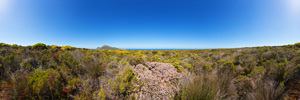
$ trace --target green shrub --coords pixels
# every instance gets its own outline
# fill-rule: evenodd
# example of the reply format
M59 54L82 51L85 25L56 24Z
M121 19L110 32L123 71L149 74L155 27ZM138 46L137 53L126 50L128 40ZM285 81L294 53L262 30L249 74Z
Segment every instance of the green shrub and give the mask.
M296 45L294 44L295 45L290 44L288 45L284 45L284 47L291 48L292 48Z
M38 50L40 50L47 49L47 48L46 44L40 43L38 43L34 45L33 44L32 48Z
M126 61L123 61L122 64L123 65L125 65L130 64Z
M194 67L190 64L188 63L186 64L185 64L184 68L186 68L190 70Z
M106 98L105 92L103 86L101 86L101 89L99 93L98 94L98 98L101 100L105 100L105 96Z
M0 42L0 47L9 47L10 45L9 44L1 43Z
M296 57L291 61L293 61L295 66L299 65L300 63L300 57Z
M20 47L16 44L13 44L9 47L15 48Z
M5 67L11 69L9 70L13 72L16 71L18 68L19 67L15 64L17 64L15 61L15 55L13 54L11 54L8 56L3 57L2 61Z
M117 74L116 79L113 84L113 90L114 90L116 95L122 96L126 96L131 93L131 92L134 87L133 85L135 84L137 80L136 77L135 73L134 73L132 68L130 67L125 67L122 72L118 73L118 76Z
M160 62L161 60L159 55L152 55L151 60L153 62Z
M219 65L215 62L214 62L211 67L213 68L217 68L218 66Z
M294 44L295 46L300 48L300 42Z
M182 73L180 72L184 72L184 70L180 64L180 62L176 61L175 60L172 64L177 70L177 72Z
M226 68L231 69L235 69L237 67L232 63L234 62L227 62L223 64L224 68L225 68L228 69Z
M14 57L16 57L12 54L11 54L8 56L3 57L2 61L5 63L7 63L12 64L14 61Z
M5 68L0 61L0 79L2 79L6 76L5 73L6 75Z
M100 60L93 56L87 56L82 59L83 65L83 66L93 78L96 78L105 74L106 70L106 64L100 61Z
M267 60L276 59L278 55L276 52L272 51L269 51L264 53L263 52L262 57Z
M139 64L145 64L146 63L143 59L142 57L132 57L129 61L130 66L131 65L135 65L135 66Z
M78 78L74 78L68 81L68 85L72 86L71 87L71 89L77 89L79 86L80 85L82 84L82 80Z
M62 78L58 72L59 71L57 71L53 69L47 69L46 71L42 71L36 70L36 71L33 75L29 77L28 84L30 87L32 91L32 97L35 97L35 99L59 99L65 96L67 96L66 95L63 90L62 80L61 80Z
M246 62L246 60L250 59L250 55L246 54L242 54L238 55L235 59L235 63L234 61L235 65L237 65L242 64Z
M76 48L68 45L66 46L62 46L61 49L64 50L74 50Z
M209 65L204 65L202 68L203 70L208 71L212 71L212 67Z
M158 53L158 51L154 50L152 52L153 56L154 55Z
M84 72L84 71L77 60L75 58L71 53L67 52L59 56L60 61L62 65L63 66L69 69L69 71L70 69L72 73L76 75L81 74Z
M32 65L29 63L27 63L25 67L25 69L32 69Z
M0 43L0 47L2 47L4 43Z
M184 72L185 71L181 65L181 62L183 61L179 60L176 56L176 59L175 57L171 57L167 59L162 61L162 62L167 63L171 63L177 70L177 72Z

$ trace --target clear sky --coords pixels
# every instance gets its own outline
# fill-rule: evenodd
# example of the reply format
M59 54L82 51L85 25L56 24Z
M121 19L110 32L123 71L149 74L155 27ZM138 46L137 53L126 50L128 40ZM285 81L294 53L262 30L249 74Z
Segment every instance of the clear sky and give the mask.
M241 47L282 45L300 42L300 0L0 0L0 42L11 44L30 45L40 42L50 45L54 44L59 45L69 45L77 47L94 48L104 45L109 45L121 48L226 48Z

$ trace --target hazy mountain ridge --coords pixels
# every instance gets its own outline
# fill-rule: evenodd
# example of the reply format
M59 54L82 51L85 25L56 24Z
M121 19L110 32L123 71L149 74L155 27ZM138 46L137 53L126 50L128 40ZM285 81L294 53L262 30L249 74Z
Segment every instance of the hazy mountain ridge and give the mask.
M103 45L102 47L98 47L97 49L102 50L123 50L125 49L120 49L116 47L112 47L107 45Z

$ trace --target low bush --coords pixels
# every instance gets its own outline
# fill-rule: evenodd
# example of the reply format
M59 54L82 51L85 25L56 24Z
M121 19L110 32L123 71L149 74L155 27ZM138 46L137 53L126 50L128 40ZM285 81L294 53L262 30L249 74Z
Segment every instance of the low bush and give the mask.
M46 44L40 43L38 43L34 45L33 44L32 48L38 50L40 50L47 49L47 48Z
M66 46L62 46L61 49L64 50L74 50L75 48L76 47L72 47L68 45Z
M136 77L135 73L134 73L132 68L130 67L125 67L122 72L118 73L118 76L117 74L116 79L113 84L113 90L114 90L116 95L122 96L124 97L129 96L127 95L131 93L131 92L134 87L133 85L134 85L137 80Z
M264 53L263 52L262 57L267 60L276 59L278 55L277 54L277 53L273 51L269 51Z
M31 85L30 89L32 94L31 94L34 99L57 99L66 98L66 92L63 91L62 77L60 75L56 70L52 69L47 69L46 71L42 71L36 70L36 71L33 75L29 77L28 84L30 87Z
M93 56L87 56L83 58L82 60L84 69L87 70L89 74L90 73L93 78L96 78L105 74L106 70L106 64L105 64L95 57Z
M295 46L300 48L300 42L294 44Z
M79 63L72 54L68 52L65 53L59 56L59 59L63 67L65 67L69 69L67 70L71 70L72 74L77 75L82 74L84 71L80 65L80 61Z

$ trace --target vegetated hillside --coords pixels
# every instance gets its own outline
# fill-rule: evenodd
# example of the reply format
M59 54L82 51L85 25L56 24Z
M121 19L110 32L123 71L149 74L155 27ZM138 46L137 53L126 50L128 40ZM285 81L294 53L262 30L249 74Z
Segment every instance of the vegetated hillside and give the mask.
M103 50L121 50L121 49L114 47L113 47L106 45L101 46L103 47L99 47L96 49Z
M54 45L50 46L41 43L31 46L24 47L16 45L11 45L0 43L0 99L103 99L173 99L194 100L199 99L203 100L232 99L266 100L289 99L299 99L300 79L300 43L293 45L266 47L260 47L229 49L186 50L97 50L78 48L67 46L58 46Z

